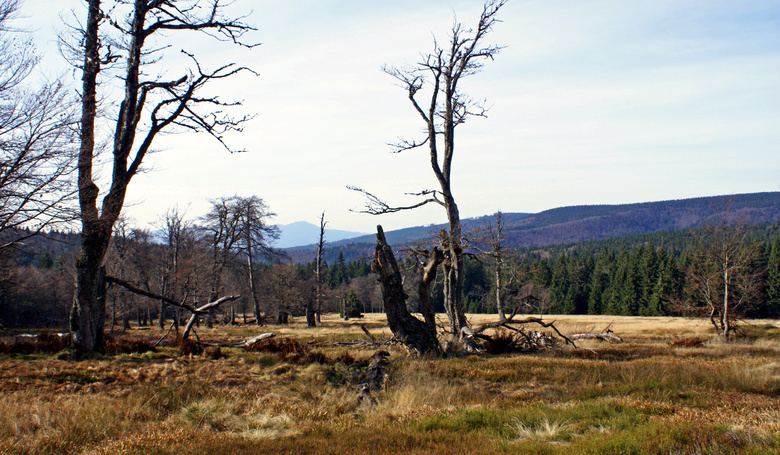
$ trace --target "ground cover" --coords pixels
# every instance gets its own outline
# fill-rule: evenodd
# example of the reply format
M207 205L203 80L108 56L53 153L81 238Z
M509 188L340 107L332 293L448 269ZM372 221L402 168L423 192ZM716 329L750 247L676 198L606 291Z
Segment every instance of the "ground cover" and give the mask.
M364 453L508 454L651 453L779 453L780 445L780 327L775 321L747 321L738 340L727 344L713 336L707 324L693 319L590 316L555 317L562 333L600 331L608 325L625 340L621 345L589 341L540 353L411 360L400 345L368 346L361 323L379 340L391 336L380 315L344 321L333 315L325 318L321 327L309 330L301 320L288 326L226 327L197 331L201 341L239 340L269 330L301 347L299 354L226 348L185 355L173 345L141 353L114 353L78 361L68 360L68 352L0 354L0 454L50 454L299 453L311 454ZM388 377L372 402L359 399L354 377L364 371L368 359L380 348L389 351ZM134 328L118 338L156 342L164 332ZM485 316L472 316L476 324Z

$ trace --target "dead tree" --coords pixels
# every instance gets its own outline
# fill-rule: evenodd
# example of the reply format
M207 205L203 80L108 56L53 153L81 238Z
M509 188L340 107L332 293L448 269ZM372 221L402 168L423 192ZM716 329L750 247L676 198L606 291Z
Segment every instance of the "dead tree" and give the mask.
M434 308L430 300L430 287L435 281L439 265L443 262L444 258L442 251L434 247L430 253L426 250L419 251L426 259L421 268L422 274L420 282L418 286L418 293L420 304L419 312L423 315L426 325L435 331L436 329L436 324Z
M317 245L315 276L316 281L315 286L315 298L313 304L314 308L311 308L312 304L307 304L306 315L307 325L312 328L317 324L323 304L322 299L322 286L323 282L322 269L322 265L324 253L325 239L325 227L327 223L324 219L324 211L320 220L320 228L319 239Z
M163 55L167 48L165 40L182 33L197 32L216 39L242 45L242 35L254 29L237 18L224 16L224 1L178 0L160 1L138 0L114 0L104 9L101 0L87 0L87 18L79 36L71 47L74 52L74 63L82 72L80 143L78 158L78 188L82 235L76 274L76 289L70 319L71 342L78 352L90 352L102 349L104 345L103 328L106 303L100 299L100 274L115 222L122 210L128 185L139 170L156 137L163 131L204 131L226 147L223 137L224 132L238 129L247 118L232 118L223 113L224 108L239 103L226 103L214 96L202 96L202 89L212 81L228 78L247 69L228 63L210 71L202 67L194 55L183 51L193 64L176 78L162 79L148 76L162 73ZM111 145L112 167L109 187L98 208L98 200L101 190L93 177L97 149L95 133L98 116L98 99L119 92L108 86L106 94L98 96L98 78L106 68L121 71L120 79L123 83L123 96L113 123L114 137Z
M435 328L418 319L410 314L406 306L407 296L403 290L402 277L394 255L391 248L387 243L381 226L377 226L377 242L374 259L372 263L372 271L377 274L382 288L382 296L389 327L396 338L402 342L410 351L418 355L441 355L441 348L438 342Z
M440 47L438 41L434 41L433 51L422 56L422 61L410 68L384 67L384 71L393 77L406 92L413 107L425 126L426 133L422 139L414 140L401 139L392 145L396 153L427 146L429 152L431 167L439 186L435 191L427 189L413 194L422 200L409 206L392 206L369 192L357 187L349 188L363 193L367 200L363 213L382 214L412 209L431 203L441 205L446 212L449 231L441 240L441 249L446 258L442 263L444 271L444 304L450 323L450 330L456 334L467 324L464 312L463 289L464 282L463 243L459 210L452 191L452 164L455 148L455 128L471 117L485 117L486 109L482 104L471 99L461 91L459 84L463 78L476 74L482 67L482 60L491 59L500 51L500 47L482 44L484 39L498 21L497 15L506 0L489 0L484 6L476 28L472 29L455 22L451 30L449 43L444 47ZM423 101L422 96L430 97Z

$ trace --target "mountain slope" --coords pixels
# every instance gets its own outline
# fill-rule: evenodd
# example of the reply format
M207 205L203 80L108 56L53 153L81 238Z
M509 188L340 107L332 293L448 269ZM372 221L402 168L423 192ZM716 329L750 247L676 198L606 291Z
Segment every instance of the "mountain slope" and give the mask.
M733 220L748 224L780 222L780 192L759 193L616 205L597 205L562 207L534 214L514 213L505 214L504 245L509 248L541 246L618 237L662 231L671 231L699 227L725 213ZM375 239L372 234L359 237L331 242L327 245L326 258L329 262L341 251L347 260L362 257L370 257L373 251ZM421 240L433 241L436 232L446 224L414 227L386 232L389 243L395 247ZM313 256L310 245L287 251L296 262L309 262ZM493 220L492 214L463 221L465 232L477 227L484 227L488 220Z
M303 245L310 245L315 244L319 240L320 226L307 222L301 221L285 225L278 225L280 232L280 238L273 244L277 248L290 248ZM326 242L335 242L340 240L362 236L364 233L355 232L331 229L328 229L326 224L325 235Z

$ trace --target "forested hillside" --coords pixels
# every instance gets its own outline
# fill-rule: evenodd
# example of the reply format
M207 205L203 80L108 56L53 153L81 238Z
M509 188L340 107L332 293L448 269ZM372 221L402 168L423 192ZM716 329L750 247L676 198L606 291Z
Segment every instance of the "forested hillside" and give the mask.
M780 192L760 193L721 196L619 205L593 205L556 208L535 214L519 213L504 213L505 228L503 233L505 246L513 248L543 246L612 238L663 231L673 231L703 226L726 211L731 219L745 224L774 223L780 221ZM375 242L374 234L330 243L327 259L331 262L341 251L348 260L372 256ZM430 242L445 225L441 224L408 228L386 232L388 243L396 247L417 242ZM464 229L474 240L480 236L474 232L484 230L487 223L493 221L493 214L464 220ZM312 245L286 250L294 262L309 262L314 256L316 248Z
M504 217L502 307L507 311L577 314L654 315L706 315L710 309L699 286L702 278L710 279L716 292L708 297L718 300L724 282L707 255L718 242L717 232L735 232L740 235L732 246L742 259L731 276L730 291L741 315L777 318L780 314L780 223L777 219L780 192L728 197L617 206L564 207L534 215L514 214ZM73 293L76 235L52 232L45 236L34 236L2 257L0 280L0 322L3 326L48 325L65 327ZM173 237L121 225L109 253L108 272L154 293L178 292L198 302L208 297L214 276L214 246L207 223L195 227L181 220L186 228ZM269 255L262 264L255 264L254 291L248 286L245 253L239 248L223 256L221 292L243 296L225 308L220 321L251 321L254 294L264 319L273 322L301 313L314 295L316 264L310 251L287 251L288 257ZM374 243L326 244L321 273L324 286L319 311L350 313L382 311L381 293L369 267ZM133 319L139 326L181 317L181 312L113 286L108 292L109 323L125 327ZM468 312L496 312L495 258L474 249L466 259L465 298ZM394 248L403 264L410 309L416 309L421 256L416 258L403 248ZM398 240L436 233L436 225L400 231L390 237ZM485 237L475 229L493 217L468 220L473 242ZM443 302L442 283L432 285L432 301L439 311ZM730 212L717 212L713 207L728 200L732 204ZM717 228L710 222L718 217L726 223ZM689 225L704 227L677 229Z

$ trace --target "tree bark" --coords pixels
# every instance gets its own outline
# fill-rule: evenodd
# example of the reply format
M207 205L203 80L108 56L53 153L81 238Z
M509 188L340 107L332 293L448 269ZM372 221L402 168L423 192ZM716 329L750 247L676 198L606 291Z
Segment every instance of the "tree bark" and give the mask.
M372 272L377 273L382 289L382 295L389 327L394 335L413 353L419 355L431 355L440 356L442 352L436 336L436 332L429 325L410 314L406 306L406 295L403 288L401 275L395 258L391 248L387 243L381 226L377 226L377 242L374 260L372 264Z
M430 301L430 287L433 283L436 277L438 267L444 259L443 253L438 248L434 247L432 253L430 253L423 267L423 273L422 278L418 287L418 294L420 302L420 311L423 316L426 323L432 330L436 331L436 326L435 313L432 305Z
M90 352L102 351L105 343L104 333L105 311L105 268L99 266L95 274L91 273L92 269L88 267L81 267L76 270L77 275L76 290L70 316L70 323L71 341L78 355Z

